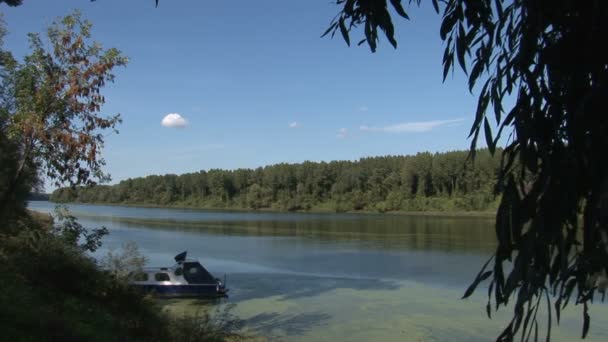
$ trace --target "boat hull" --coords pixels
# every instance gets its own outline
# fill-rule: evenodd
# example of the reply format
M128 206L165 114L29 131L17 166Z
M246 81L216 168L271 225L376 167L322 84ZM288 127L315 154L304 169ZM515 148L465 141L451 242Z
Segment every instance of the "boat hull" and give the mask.
M155 296L165 298L209 298L226 297L227 295L226 290L222 287L212 284L191 284L171 285L149 284L135 284L132 285L146 293L149 293Z

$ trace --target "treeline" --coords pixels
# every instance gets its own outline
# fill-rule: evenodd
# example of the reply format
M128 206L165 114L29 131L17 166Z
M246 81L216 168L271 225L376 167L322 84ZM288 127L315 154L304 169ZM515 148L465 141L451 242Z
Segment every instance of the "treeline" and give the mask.
M58 189L51 195L51 200L57 202L74 202L196 207L200 208L269 209L284 211L333 211L337 212L356 211L439 211L462 210L468 211L487 210L495 208L496 200L493 190L500 161L501 150L493 156L486 150L479 150L473 162L468 159L468 151L458 151L432 154L427 152L409 156L390 156L363 158L358 161L307 162L296 164L280 164L254 169L223 170L217 169L177 175L150 176L125 180L116 185Z

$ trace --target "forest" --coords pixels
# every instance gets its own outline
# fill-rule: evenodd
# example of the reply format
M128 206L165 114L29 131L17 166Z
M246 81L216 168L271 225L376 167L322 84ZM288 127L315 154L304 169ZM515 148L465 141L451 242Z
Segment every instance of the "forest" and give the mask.
M289 211L320 211L343 212L361 211L376 212L407 211L482 211L495 210L498 202L494 189L499 170L502 151L497 151L493 157L486 148L477 152L474 159L469 159L469 151L456 151L432 154L428 152L405 156L366 157L357 161L307 162L295 164L284 163L253 169L222 170L216 169L178 175L155 175L124 180L115 185L103 185L59 188L51 196L51 201L60 202L98 203L226 209L243 209Z

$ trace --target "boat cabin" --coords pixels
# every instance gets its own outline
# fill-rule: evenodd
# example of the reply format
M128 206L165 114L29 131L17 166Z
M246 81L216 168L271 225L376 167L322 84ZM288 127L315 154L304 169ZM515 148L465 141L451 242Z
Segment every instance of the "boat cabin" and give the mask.
M206 296L225 296L228 290L222 282L210 273L195 259L186 259L186 252L178 254L175 258L176 264L170 267L146 268L142 272L132 275L130 284L147 292L152 292L157 295L165 297Z

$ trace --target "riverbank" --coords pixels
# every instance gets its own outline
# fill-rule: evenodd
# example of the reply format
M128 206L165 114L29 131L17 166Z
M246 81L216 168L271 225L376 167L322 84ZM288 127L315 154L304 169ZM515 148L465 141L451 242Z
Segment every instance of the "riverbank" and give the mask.
M422 211L424 210L412 211L396 210L383 212L370 210L344 211L337 212L326 205L319 205L307 210L281 210L277 208L264 208L256 209L237 207L230 207L206 206L190 205L181 203L168 205L164 205L145 203L118 203L96 202L55 202L49 201L58 205L65 204L105 205L124 207L145 208L177 209L206 210L212 211L235 212L253 212L276 213L299 213L322 214L336 214L334 213L347 214L380 215L415 216L429 216L452 217L495 217L497 210L475 211L452 210L440 211L436 210Z
M100 266L100 261L90 257L96 250L71 243L69 234L79 230L78 223L55 222L49 214L29 210L19 221L19 231L15 234L0 233L0 254L2 258L0 265L0 318L3 338L8 341L64 340L69 341L109 341L118 340L141 341L231 341L250 340L249 335L242 334L232 318L220 310L182 315L173 314L162 305L129 286L125 279L118 277ZM60 225L58 230L49 229L53 224ZM118 265L126 265L123 259Z

